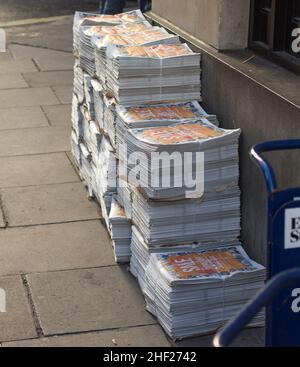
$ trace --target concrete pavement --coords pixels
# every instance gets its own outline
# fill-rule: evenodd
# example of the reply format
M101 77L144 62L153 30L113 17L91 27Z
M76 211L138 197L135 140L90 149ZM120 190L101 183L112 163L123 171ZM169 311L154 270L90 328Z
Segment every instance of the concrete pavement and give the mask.
M169 346L174 344L169 341L155 319L145 311L143 298L136 282L125 266L118 266L114 263L110 241L101 221L100 211L97 204L88 200L86 192L73 166L69 147L73 57L70 52L71 21L67 20L65 24L57 23L27 27L25 32L39 33L29 45L10 44L6 54L0 54L0 228L0 249L0 286L7 292L7 313L0 313L0 341L3 346ZM236 345L262 345L262 330L251 330L244 333ZM211 345L211 336L185 341L177 345L198 347ZM9 42L19 42L20 28L9 29ZM64 37L55 37L62 28L65 32Z

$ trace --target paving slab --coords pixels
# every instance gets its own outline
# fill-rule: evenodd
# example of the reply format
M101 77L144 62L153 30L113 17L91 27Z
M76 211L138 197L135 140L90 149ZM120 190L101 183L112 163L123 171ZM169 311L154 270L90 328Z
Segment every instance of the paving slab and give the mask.
M70 335L27 340L13 342L3 343L3 347L99 347L150 347L170 347L170 344L159 326L155 325L148 325L150 326L135 327L124 329L119 329L107 331L85 333Z
M111 266L115 265L112 250L111 243L106 230L99 220L49 225L37 226L21 228L9 228L5 230L0 230L0 248L1 252L0 263L0 276L7 275L75 269L107 266Z
M71 130L71 104L65 104L67 105L46 106L42 106L43 110L52 126L57 126L66 125L70 127Z
M79 181L78 177L65 153L55 153L51 154L35 155L0 158L0 188L4 188L39 185L58 183L77 182Z
M34 72L38 70L32 61L33 60L3 60L5 61L0 61L0 75L14 73L21 73Z
M76 270L60 272L33 274L27 276L39 319L43 330L46 336L81 331L96 331L114 328L134 326L142 326L156 323L154 318L144 309L144 299L135 280L128 271L126 267L113 267L84 270Z
M60 152L70 150L70 129L67 127L39 127L41 128L29 129L6 130L0 132L0 157L7 156L17 156L24 155Z
M50 88L25 88L21 89L16 89L0 90L0 108L19 107L36 106L45 105L49 105L58 104L59 102L53 92Z
M27 128L40 127L49 126L47 119L44 114L40 107L24 107L20 108L16 108L0 109L0 130Z
M64 51L72 51L73 46L72 39L72 28L74 15L70 15L68 19L63 19L46 24L38 24L14 27L6 29L7 37L7 43L9 44L14 43L32 46Z
M72 85L73 81L73 72L71 71L50 71L48 72L41 72L27 73L23 74L24 78L30 87L38 87L55 86L68 85Z
M6 51L7 52L1 52L0 55L0 62L3 61L9 61L13 60L12 56L8 48Z
M263 347L264 345L263 340L264 328L255 328L251 329L247 329L242 332L236 339L232 344L231 347ZM188 339L175 343L175 346L180 347L191 347L195 348L200 347L213 347L213 342L214 334L209 336L200 337Z
M55 94L59 100L62 104L69 104L72 102L72 98L73 88L70 86L55 86L51 88L54 90Z
M100 209L96 203L87 199L87 193L81 182L74 183L47 185L19 188L1 189L0 191L3 202L4 209L7 220L10 227L42 224L57 223L95 219L100 218Z
M7 89L24 88L28 87L28 85L20 73L17 73L13 74L5 74L1 75L0 80L0 89ZM0 63L1 65L1 61Z
M8 47L10 53L15 60L29 59L41 57L58 57L62 58L63 57L70 54L68 51L68 53L60 51L52 50L47 48L41 47L34 47L16 44L10 44Z
M0 278L0 286L6 293L6 313L0 313L0 342L6 341L25 339L37 337L37 335L34 324L29 303L27 299L27 295L20 276L12 276L8 277L4 277Z
M74 62L74 56L70 53L64 53L60 55L56 54L54 54L45 56L41 56L35 57L33 58L40 71L44 71L65 70L73 70Z

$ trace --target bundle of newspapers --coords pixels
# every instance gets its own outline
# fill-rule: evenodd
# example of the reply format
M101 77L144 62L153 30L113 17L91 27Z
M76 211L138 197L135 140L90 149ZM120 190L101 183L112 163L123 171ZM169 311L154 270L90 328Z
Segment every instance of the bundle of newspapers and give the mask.
M89 13L79 12L75 12L73 24L73 46L75 55L78 56L79 51L80 47L81 30L85 27L117 26L126 23L134 23L146 21L143 15L138 9L137 11L133 11L119 14L115 15L105 15Z
M145 45L174 44L179 44L179 37L168 33L164 28L158 27L149 27L145 26L145 30L136 33L126 34L127 33L116 35L107 35L104 37L93 37L92 42L95 48L95 58L96 74L98 79L104 84L106 84L108 70L106 65L107 59L107 49L113 46L129 46L133 45L137 46L141 45Z
M236 242L240 234L240 192L238 188L234 188L224 193L219 193L212 199L205 199L205 193L203 199L189 199L164 201L160 200L157 201L146 198L137 190L131 191L131 198L132 202L131 213L132 220L141 232L148 248L156 248L165 245L191 244L196 241L202 244L216 243L217 244L226 241L227 243Z
M116 105L116 119L112 129L116 135L114 139L115 140L118 152L118 146L124 144L124 138L125 134L128 129L153 127L160 126L167 126L175 123L184 122L191 122L199 120L201 118L206 118L213 124L217 126L219 125L216 115L209 115L200 105L198 101L192 101L190 102L179 102L163 104L157 104L134 106L128 106Z
M225 193L238 185L239 170L238 142L241 130L226 130L215 126L206 119L200 119L194 122L183 122L161 127L137 128L127 130L124 137L125 147L119 151L119 159L126 163L128 170L128 176L132 178L130 183L137 186L148 198L158 200L193 198L203 198L211 200L220 193ZM135 167L136 151L140 157L138 167L140 177L136 180L130 173Z
M111 208L109 217L111 238L112 238L113 245L116 262L121 263L127 263L130 261L131 249L130 251L131 237L131 225L126 217L124 209L120 204L115 196L113 196L111 204Z
M150 255L155 254L180 252L191 252L207 250L214 248L223 248L241 246L241 244L239 240L230 241L224 242L219 241L218 243L202 243L194 241L194 242L189 244L185 243L181 244L171 243L169 245L163 244L159 246L155 247L149 247L146 243L141 233L136 224L132 226L131 254L130 265L130 270L133 275L137 278L142 290L145 286L145 274L147 266L150 260Z
M132 106L124 106L117 104L114 98L104 93L100 83L93 80L94 90L94 102L96 119L99 125L109 137L112 145L118 153L119 146L124 143L124 137L126 130L134 128L144 127L167 126L179 122L190 122L199 120L201 118L205 118L218 127L219 123L215 115L209 115L200 105L197 101L187 102L180 102L164 104L159 104Z
M214 332L228 320L232 318L257 292L263 285L265 277L265 271L264 267L251 260L241 246L223 246L218 248L188 249L180 248L174 249L163 249L159 252L149 254L147 250L143 244L138 232L133 227L132 251L131 270L138 279L146 300L148 310L156 316L168 335L174 339L179 339ZM265 317L261 311L251 322L251 326L262 326Z
M92 76L94 76L96 70L95 61L95 53L93 41L93 38L96 37L99 39L103 38L108 35L125 35L129 36L130 34L144 31L150 28L151 26L147 21L142 23L125 23L120 25L110 26L98 26L82 27L80 32L80 44L79 51L80 63L81 67L85 70Z
M131 46L127 47L111 45L107 47L106 56L106 80L107 88L115 97L118 103L136 105L143 103L169 101L180 101L201 100L200 67L200 54L195 53L185 44L160 44L151 46Z

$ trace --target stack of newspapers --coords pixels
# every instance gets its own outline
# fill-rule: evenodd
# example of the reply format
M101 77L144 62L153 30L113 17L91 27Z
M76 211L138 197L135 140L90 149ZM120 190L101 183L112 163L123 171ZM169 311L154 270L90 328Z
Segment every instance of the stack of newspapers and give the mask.
M143 103L169 101L181 101L200 100L201 96L200 69L200 54L195 53L185 44L161 44L150 46L133 46L125 47L112 45L107 47L106 56L106 81L108 90L114 95L118 103L136 105Z
M140 286L145 296L148 310L156 316L168 335L175 339L179 339L213 332L236 314L246 302L250 300L263 285L265 277L265 271L264 267L251 260L240 245L228 247L224 244L218 247L188 249L183 247L161 249L153 253L149 253L143 243L139 232L133 227L131 270L134 275L138 278ZM262 312L252 321L251 326L262 326L264 319Z
M95 59L95 52L93 42L93 38L101 39L108 35L130 35L130 34L144 31L151 27L147 21L142 23L125 23L120 25L110 26L97 26L83 27L81 28L80 43L79 53L80 57L80 63L82 68L87 71L90 75L94 75L96 70Z
M115 258L117 263L128 263L130 260L131 251L130 247L131 241L131 225L125 214L124 208L121 206L116 197L112 197L111 208L109 217L110 225L110 231L113 244Z
M206 119L201 119L193 122L183 122L161 127L127 129L123 135L125 143L118 151L120 164L118 176L124 187L118 190L120 199L133 222L140 231L148 247L153 248L173 244L181 245L196 242L204 244L225 242L230 243L237 241L240 234L240 203L239 176L238 142L240 131L222 129L212 124ZM133 174L136 168L136 161L132 158L138 151L138 175Z
M177 244L191 244L196 241L203 244L228 242L226 243L236 242L240 234L240 193L238 189L234 189L214 196L214 200L205 198L193 199L171 200L167 201L159 200L158 201L145 198L138 190L134 190L131 195L132 201L131 215L133 222L141 232L148 248L156 248L164 245Z
M78 12L75 13L73 25L73 45L75 56L78 56L79 51L80 47L80 40L82 35L81 31L86 27L92 27L115 26L120 25L126 23L134 23L146 21L143 15L139 10L125 13L114 15L103 15L90 13Z
M199 120L201 118L205 118L218 127L219 123L216 116L207 114L203 108L200 105L198 101L193 101L191 102L179 102L164 104L157 104L134 106L126 106L116 105L116 119L112 129L116 135L114 140L116 141L117 150L120 145L124 144L124 137L127 130L137 128L143 128L161 126L167 126L172 124L186 121L187 122L191 122Z
M185 252L191 252L207 250L213 248L218 248L242 246L239 240L231 241L227 242L209 243L205 244L205 243L194 242L189 244L185 243L181 244L171 243L168 245L163 245L155 247L149 247L146 243L140 231L136 225L132 225L132 229L131 252L130 269L131 273L137 278L139 282L142 289L144 289L145 285L145 274L148 264L150 260L150 256L154 254L165 253L175 253L180 251Z
M161 127L137 128L127 130L124 137L126 148L119 151L119 158L127 163L129 172L134 163L132 158L135 152L140 152L143 157L140 161L139 168L140 174L138 180L131 179L131 184L136 185L149 198L158 200L168 199L201 198L204 194L203 190L205 185L205 197L212 200L219 192L224 193L238 186L239 172L238 142L241 130L226 130L215 126L206 119L200 119L194 122L183 122ZM194 190L189 186L194 185Z
M106 84L108 70L106 66L107 58L107 49L109 49L113 46L149 45L170 44L179 44L179 37L168 33L164 28L158 27L150 27L145 26L145 30L136 33L115 35L107 35L104 37L93 37L92 42L95 48L95 57L96 75L99 80L104 84Z
M264 268L250 259L241 247L240 236L239 143L240 130L228 130L221 128L217 117L206 112L201 105L201 55L192 51L188 45L181 43L178 36L167 32L164 28L152 26L138 10L112 16L76 12L74 20L74 51L75 57L72 113L71 150L81 178L89 193L101 206L103 220L111 237L116 263L129 263L132 274L137 278L146 300L147 309L156 316L168 335L175 339L213 332L240 309L264 283ZM264 318L260 313L251 324L260 325Z

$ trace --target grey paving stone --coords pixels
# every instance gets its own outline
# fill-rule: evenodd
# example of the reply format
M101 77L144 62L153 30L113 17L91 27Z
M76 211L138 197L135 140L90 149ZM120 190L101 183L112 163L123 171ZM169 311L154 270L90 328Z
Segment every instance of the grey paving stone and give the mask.
M40 322L46 336L72 332L87 331L93 331L120 327L139 326L156 323L154 319L144 308L144 300L136 281L125 267L116 267L112 267L84 270L76 270L60 272L33 274L27 276Z
M48 153L67 151L70 149L70 129L67 127L40 127L42 128L29 129L7 130L0 132L0 156L16 156L33 154Z
M38 87L55 86L68 85L72 85L73 81L73 72L71 71L50 71L48 72L41 72L27 73L23 74L24 78L30 87Z
M0 313L0 342L6 341L32 338L37 336L32 316L25 289L22 283L21 277L17 276L13 276L9 277L0 278L0 286L6 293L6 313Z
M2 347L150 347L171 347L160 327L156 325L148 325L150 326L135 327L124 329L119 329L108 331L95 332L52 337L13 342L4 343Z
M8 44L14 43L30 45L35 47L39 47L65 51L72 51L73 46L72 41L72 33L73 15L70 15L68 20L64 19L49 23L38 24L8 28L6 30L7 34L7 38Z
M59 57L61 58L65 56L65 55L69 55L69 53L53 50L47 48L41 47L34 47L22 45L14 44L12 44L8 46L9 50L14 59L18 60L27 59L31 59L35 57Z
M51 125L54 126L59 125L57 126L65 125L69 126L71 130L71 105L67 104L65 105L47 106L43 106L43 109L50 122Z
M21 188L1 189L0 193L3 201L4 209L8 222L9 226L18 226L42 224L67 222L94 219L100 218L100 211L98 205L94 202L88 200L86 191L81 182L63 184L45 185Z
M255 328L253 329L247 329L242 332L236 339L232 344L231 347L263 347L264 345L261 338L264 332L264 328ZM210 335L212 336L207 336L188 339L178 342L175 345L179 347L191 347L195 348L200 347L213 347L213 341L214 335Z
M0 249L1 253L0 262L0 276L8 275L63 270L95 267L115 265L114 259L112 253L111 243L106 230L98 219L93 221L37 226L21 228L9 228L5 230L0 230Z
M3 61L10 61L12 60L12 56L9 49L7 48L6 52L3 53L2 51L0 54L0 62Z
M72 101L72 92L73 90L71 86L55 86L51 88L54 90L55 94L59 100L62 104L70 104Z
M65 70L73 70L74 60L74 56L70 53L62 53L61 55L55 54L51 55L34 57L34 60L37 65L41 71Z
M65 153L55 153L51 154L35 155L0 158L0 188L4 188L26 186L61 183L74 182L79 181L78 177Z
M17 73L13 74L7 74L1 75L0 80L0 89L9 89L20 88L24 88L28 87L28 86L21 74Z
M59 103L56 97L53 92L50 88L26 88L22 89L18 89L0 90L0 108L19 107L35 106L44 105L51 105Z
M0 61L0 75L12 73L24 73L37 71L37 69L34 64L31 60L3 60L5 61Z
M49 126L48 122L43 112L40 107L21 107L23 108L18 108L0 109L0 130L14 129L23 128L29 128L38 127Z

